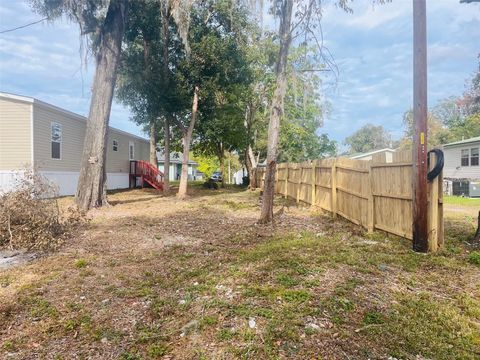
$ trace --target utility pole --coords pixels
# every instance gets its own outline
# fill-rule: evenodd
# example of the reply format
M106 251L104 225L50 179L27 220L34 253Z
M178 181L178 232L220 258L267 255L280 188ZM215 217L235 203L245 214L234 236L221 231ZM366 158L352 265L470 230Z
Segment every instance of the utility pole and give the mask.
M413 147L413 177L412 181L413 191L413 222L412 226L413 234L413 250L419 252L428 252L428 232L427 213L428 209L427 186L427 172L428 170L427 161L427 52L426 13L426 0L413 0L413 75L414 79L413 84L413 116L414 124Z

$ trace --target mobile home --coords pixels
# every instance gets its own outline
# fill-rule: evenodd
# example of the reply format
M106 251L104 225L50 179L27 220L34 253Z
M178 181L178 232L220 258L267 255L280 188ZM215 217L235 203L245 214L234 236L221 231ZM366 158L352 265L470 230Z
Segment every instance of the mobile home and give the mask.
M79 176L80 166L86 128L86 118L82 116L31 97L22 96L6 93L0 93L0 192L11 189L20 173L21 169L32 166L48 179L56 183L60 195L71 195L75 193ZM149 141L129 133L109 127L107 138L107 189L129 188L129 182L130 160L149 160Z

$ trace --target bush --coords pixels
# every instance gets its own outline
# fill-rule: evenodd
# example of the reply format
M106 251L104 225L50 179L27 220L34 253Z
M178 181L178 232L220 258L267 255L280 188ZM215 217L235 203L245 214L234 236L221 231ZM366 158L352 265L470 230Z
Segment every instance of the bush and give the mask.
M218 189L218 185L214 180L210 179L208 179L203 185L203 187L207 189L216 190Z
M474 251L469 254L468 261L472 264L480 266L480 252L478 251Z
M8 247L13 250L22 248L40 250L47 250L56 248L67 233L77 224L83 221L84 216L72 207L65 214L61 215L56 197L58 193L55 186L34 170L27 170L22 172L13 190L0 195L0 247Z

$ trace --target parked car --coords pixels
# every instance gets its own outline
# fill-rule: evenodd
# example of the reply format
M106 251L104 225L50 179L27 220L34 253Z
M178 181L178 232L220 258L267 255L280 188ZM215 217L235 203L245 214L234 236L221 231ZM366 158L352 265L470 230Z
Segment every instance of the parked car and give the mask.
M222 175L220 172L214 172L210 178L212 180L216 182L221 182L223 180Z

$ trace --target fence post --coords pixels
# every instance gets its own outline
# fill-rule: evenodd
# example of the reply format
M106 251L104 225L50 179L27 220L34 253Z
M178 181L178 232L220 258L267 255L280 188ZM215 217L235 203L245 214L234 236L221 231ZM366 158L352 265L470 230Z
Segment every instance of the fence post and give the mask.
M288 184L289 168L289 164L287 161L286 165L286 169L285 182L285 195L284 193L285 199L288 199Z
M428 184L428 215L428 251L433 252L438 251L438 225L439 221L438 217L439 213L439 191L438 187L439 183L439 177L437 176L433 181ZM436 154L430 154L430 166L432 169L436 162Z
M337 188L336 190L337 185L336 176L337 178L336 172L337 174L336 167L336 158L333 162L331 170L331 207L333 218L337 218Z
M443 247L444 243L444 230L443 209L443 172L442 170L437 178L438 180L438 218L437 239L438 246L439 248Z
M298 182L296 185L296 203L299 204L300 200L300 193L302 181L303 171L303 165L301 162L300 164L296 164L296 168L297 173L299 171L300 173L298 177Z
M274 190L274 194L277 194L278 190L278 165L277 163L275 169L275 173Z
M369 184L367 196L368 196L368 203L367 224L367 229L369 233L372 233L374 230L375 221L374 216L375 213L374 208L373 184L372 164L373 160L370 160L369 163L368 168Z
M312 160L314 161L311 161L311 206L315 206L316 196L316 169L315 164L316 166L316 160Z

